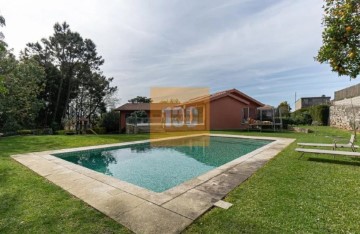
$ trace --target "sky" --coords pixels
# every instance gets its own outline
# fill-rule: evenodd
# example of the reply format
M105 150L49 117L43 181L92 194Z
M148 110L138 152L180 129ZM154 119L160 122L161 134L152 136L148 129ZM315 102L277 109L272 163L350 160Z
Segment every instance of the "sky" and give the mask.
M138 96L149 96L152 87L204 87L214 92L235 88L266 104L277 106L281 101L287 101L294 107L295 97L304 97L325 95L333 97L335 91L356 84L356 80L351 80L347 77L339 77L332 72L328 64L320 64L314 60L321 43L323 4L322 0L200 0L193 1L175 0L124 0L120 1L112 0L67 0L57 1L35 0L0 0L0 14L6 18L6 27L2 29L6 41L16 54L25 47L27 42L35 42L52 34L54 23L66 21L73 31L79 32L83 38L91 38L97 46L98 52L105 60L102 70L106 76L114 77L113 85L118 87L117 96L120 100L118 104L124 104L128 99Z

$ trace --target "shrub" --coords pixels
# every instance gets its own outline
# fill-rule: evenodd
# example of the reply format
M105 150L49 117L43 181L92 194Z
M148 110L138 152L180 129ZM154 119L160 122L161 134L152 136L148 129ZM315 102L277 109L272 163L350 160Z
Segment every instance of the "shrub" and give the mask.
M313 121L320 123L320 125L328 125L329 113L329 106L327 105L317 105L319 106L314 106L309 108L309 111L311 115Z
M50 128L45 128L43 129L36 129L32 130L32 133L35 135L51 135L53 134L53 130Z
M303 109L298 110L291 113L291 117L293 124L298 125L310 125L312 122L312 118L310 114L308 109L307 108L303 108Z
M3 125L2 131L7 132L15 132L22 129L21 128L20 124L15 120L11 118L12 119L8 119L4 124L4 127Z
M112 111L104 114L103 114L100 125L100 127L105 128L106 132L108 133L115 132L119 132L120 118L119 112ZM94 127L94 131L98 133L99 134L103 134L96 131Z
M65 130L59 130L54 133L57 135L65 135Z
M56 122L52 122L50 127L51 127L52 130L55 131L61 130L60 125L60 124Z
M96 127L92 129L94 130L93 131L97 133L98 134L105 134L107 131L108 130L104 127Z
M64 131L65 135L74 135L77 133L73 130L66 130Z
M286 128L284 129L288 128L289 125L293 125L294 123L293 119L290 117L284 117L286 118L282 118L283 128Z
M76 131L74 130L59 130L54 133L57 135L72 135L76 134Z
M17 134L22 135L29 135L33 134L33 131L31 130L19 130L18 129Z
M291 112L291 118L292 124L299 125L309 125L313 123L317 123L319 125L328 125L329 111L329 106L327 105L316 105L318 106L313 106L308 108L304 108L293 112L292 114Z

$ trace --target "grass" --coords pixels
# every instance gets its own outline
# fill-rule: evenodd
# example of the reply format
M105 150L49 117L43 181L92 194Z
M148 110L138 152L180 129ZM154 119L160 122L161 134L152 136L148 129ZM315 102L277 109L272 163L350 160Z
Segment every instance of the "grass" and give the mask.
M72 196L68 193L14 161L9 156L13 154L28 152L92 145L136 140L148 138L146 135L118 136L120 135L108 135L104 136L33 136L0 138L0 233L129 233L129 231L111 219L90 207L80 200Z
M356 159L347 157L334 158L328 155L318 156L309 154L298 160L300 153L294 152L297 143L293 143L248 180L230 193L225 200L235 205L229 210L214 208L199 219L187 229L186 233L324 233L357 233L360 229L360 179L360 161ZM333 138L327 137L332 135L343 136L345 140L349 141L350 133L327 127L318 127L316 134L289 133L267 134L261 134L266 135L297 138L297 142L331 142ZM241 133L249 135L259 135L252 133Z
M349 157L316 156L309 154L298 160L299 154L294 151L297 143L293 143L248 180L230 193L225 200L234 204L229 210L214 208L196 221L184 232L189 233L320 233L324 232L347 233L356 233L360 228L360 179L360 161ZM99 136L33 136L0 138L0 233L17 233L21 232L54 233L128 233L129 231L117 223L26 168L8 157L13 154L54 149L84 146L147 139L149 135L101 135ZM343 136L347 141L351 133L327 127L317 127L317 134L291 133L220 132L233 134L274 136L296 138L298 142L331 142L330 135Z

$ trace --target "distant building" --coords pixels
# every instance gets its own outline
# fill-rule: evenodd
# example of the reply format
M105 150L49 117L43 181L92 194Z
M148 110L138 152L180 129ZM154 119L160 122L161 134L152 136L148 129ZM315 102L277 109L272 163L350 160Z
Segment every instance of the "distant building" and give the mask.
M324 95L323 95L319 97L306 97L298 99L295 104L295 110L299 110L300 109L309 107L313 106L326 104L330 104L330 101L331 97L327 97Z

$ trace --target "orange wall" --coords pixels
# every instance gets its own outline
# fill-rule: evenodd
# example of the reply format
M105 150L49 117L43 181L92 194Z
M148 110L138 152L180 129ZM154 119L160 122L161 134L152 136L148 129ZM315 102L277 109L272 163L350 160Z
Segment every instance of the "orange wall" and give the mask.
M254 103L246 104L238 101L230 97L224 97L216 100L211 101L210 105L210 130L228 130L245 129L248 127L246 124L242 124L243 120L243 111L242 113L244 107L250 107L250 112L249 114L251 118L256 118L256 108L260 106ZM120 122L121 129L124 129L126 125L125 117L126 113L130 113L134 111L121 111ZM209 121L206 119L207 130L208 128ZM150 115L149 111L145 111Z
M243 116L242 109L248 106L251 108L257 108L258 106L253 103L247 104L240 102L230 97L225 97L212 101L210 105L210 130L218 130L243 129L247 128L247 125L241 124L243 121ZM250 117L255 118L255 111L250 111Z

